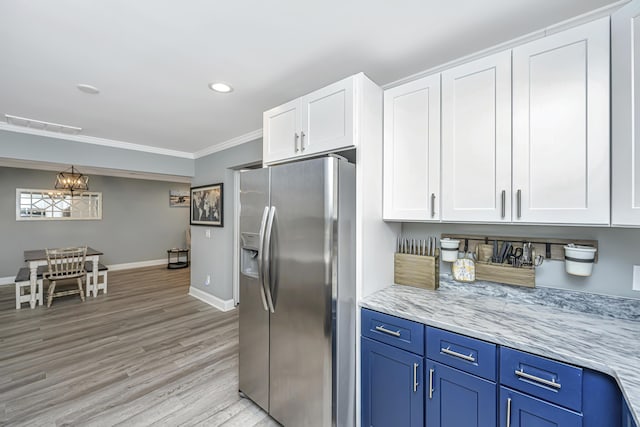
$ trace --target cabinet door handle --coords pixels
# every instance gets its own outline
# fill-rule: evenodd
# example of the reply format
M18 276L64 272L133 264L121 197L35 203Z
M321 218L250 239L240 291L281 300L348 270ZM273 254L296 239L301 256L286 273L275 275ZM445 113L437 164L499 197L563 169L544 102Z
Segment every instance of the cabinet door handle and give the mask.
M419 364L418 363L414 363L413 366L413 392L417 392L417 389L419 385L417 375L417 370L419 366Z
M523 378L540 383L544 385L559 389L561 388L561 383L559 383L555 382L555 378L550 381L530 374L526 373L521 369L522 370L515 370L516 377L517 376Z
M434 369L429 369L429 399L432 399L433 395L433 379Z
M521 217L521 201L522 191L523 190L519 189L517 191L517 216L519 220Z
M300 136L301 144L301 151L305 151L304 138L307 135L305 135L304 131L301 131Z
M512 400L513 399L509 398L507 400L507 406L506 423L506 427L510 427L511 423L510 418L511 420L511 404Z
M295 151L298 152L300 151L298 145L299 135L296 131L294 141Z
M390 335L397 337L400 337L401 335L400 330L396 331L392 331L382 326L376 326L375 329L377 331Z
M502 190L501 195L501 215L502 219L504 219L506 215L506 190Z
M441 348L441 352L467 361L474 362L477 360L471 355L468 355L462 354L452 350L451 351L449 347L445 348Z
M431 218L434 218L435 216L435 201L436 197L435 193L432 193L431 196Z

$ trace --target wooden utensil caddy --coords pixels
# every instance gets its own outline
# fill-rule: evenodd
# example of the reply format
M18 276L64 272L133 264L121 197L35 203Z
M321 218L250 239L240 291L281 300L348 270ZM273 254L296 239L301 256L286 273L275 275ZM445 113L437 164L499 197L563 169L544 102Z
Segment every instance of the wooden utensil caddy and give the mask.
M439 278L440 252L437 248L434 256L430 256L396 253L394 257L394 280L395 284L412 286L426 289L435 290L439 288Z
M456 239L461 241L461 250L467 250L476 254L476 279L495 282L528 287L535 287L535 267L531 266L514 267L508 264L499 264L490 262L493 252L493 242L497 240L499 248L505 242L510 242L519 247L525 242L530 242L535 255L543 255L545 260L564 260L564 246L570 243L598 248L598 240L584 240L560 239L556 238L488 236L448 234L442 234L442 238Z

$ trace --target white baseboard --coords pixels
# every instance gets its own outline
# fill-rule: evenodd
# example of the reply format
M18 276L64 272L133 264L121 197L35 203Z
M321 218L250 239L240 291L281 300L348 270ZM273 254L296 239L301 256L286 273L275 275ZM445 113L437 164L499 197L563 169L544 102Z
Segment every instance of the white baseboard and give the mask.
M0 277L0 286L14 284L15 282L15 276L11 276L7 277Z
M193 287L194 286L190 286L189 291L189 295L194 297L210 305L219 310L224 312L232 310L236 307L233 300L223 300L215 296Z
M107 265L108 269L112 271L124 270L140 268L161 265L167 265L167 258L152 260L145 261L116 264Z
M167 265L167 258L151 260L144 261L127 263L115 264L107 265L108 269L112 271L124 270L140 268L154 266L163 265ZM0 286L7 285L13 285L14 283L15 276L10 276L8 277L0 277Z

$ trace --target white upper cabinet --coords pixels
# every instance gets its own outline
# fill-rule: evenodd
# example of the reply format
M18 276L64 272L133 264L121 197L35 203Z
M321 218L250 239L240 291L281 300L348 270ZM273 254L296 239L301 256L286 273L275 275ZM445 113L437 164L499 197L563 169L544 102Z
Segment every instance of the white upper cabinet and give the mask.
M640 89L640 20L640 1L633 1L612 15L611 43L612 49L612 224L624 226L640 226Z
M263 164L271 164L303 157L355 147L357 138L355 124L362 101L362 89L366 76L361 73L340 81L297 99L267 111L263 115Z
M268 111L263 114L263 161L267 163L294 155L300 151L300 104L299 100L294 100Z
M513 221L532 223L561 223L608 224L610 207L609 174L609 17L528 43L513 50Z
M314 92L301 98L302 116L302 126L300 136L300 147L302 154L308 155L331 151L337 149L353 146L354 114L354 78L348 78Z
M448 221L472 221L507 222L511 220L511 52L507 51L465 64L442 72L442 219Z
M388 220L427 221L440 220L440 74L436 74L384 91L384 188L383 219Z

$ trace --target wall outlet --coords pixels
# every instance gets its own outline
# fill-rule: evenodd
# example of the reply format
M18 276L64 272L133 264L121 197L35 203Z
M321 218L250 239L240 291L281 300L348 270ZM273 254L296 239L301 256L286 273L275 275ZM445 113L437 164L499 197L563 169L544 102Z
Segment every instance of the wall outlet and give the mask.
M205 286L206 286L210 285L211 280L211 276L209 275L207 275L205 281Z
M640 265L634 265L633 268L633 285L632 289L635 291L640 291Z
M205 232L205 237L207 238L211 238L211 231L210 229L206 229Z

